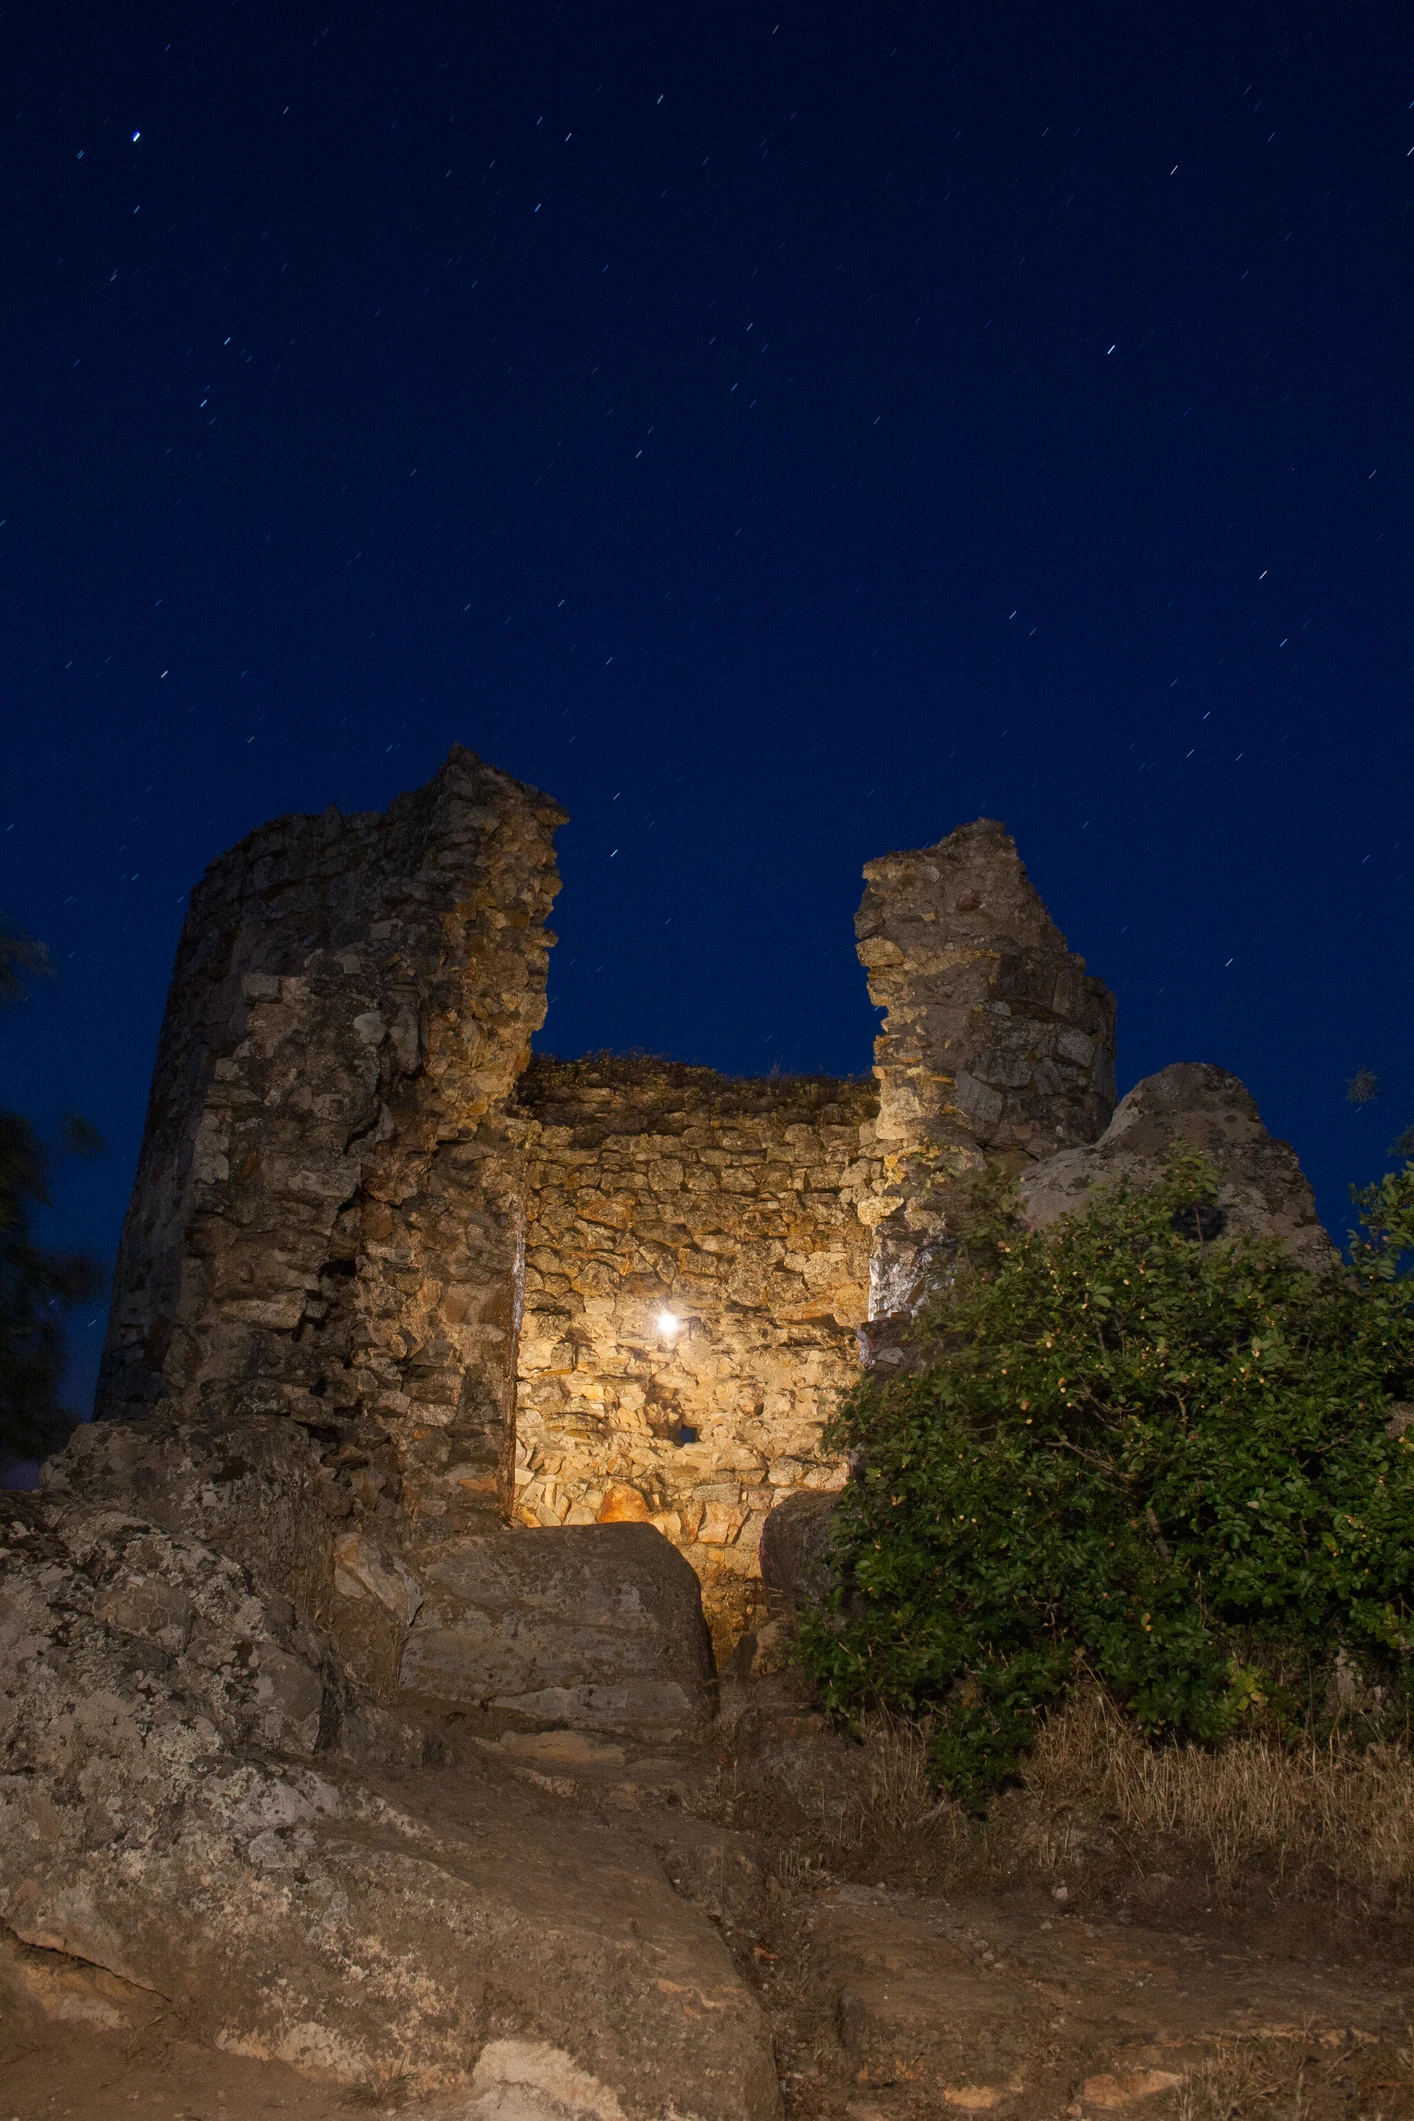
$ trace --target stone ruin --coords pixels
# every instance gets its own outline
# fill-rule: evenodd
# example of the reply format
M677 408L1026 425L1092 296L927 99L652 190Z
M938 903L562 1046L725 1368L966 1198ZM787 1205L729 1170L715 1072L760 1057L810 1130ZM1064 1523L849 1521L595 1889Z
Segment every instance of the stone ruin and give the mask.
M1114 1108L1114 1000L1055 929L1002 826L982 819L928 849L873 860L856 929L872 1000L885 1011L872 1081L743 1079L647 1058L532 1059L529 1041L543 1020L558 806L458 747L433 781L380 814L281 818L213 863L190 902L165 1019L98 1396L100 1421L155 1414L207 1424L252 1414L287 1416L314 1440L326 1507L345 1533L404 1555L506 1518L528 1528L648 1521L692 1562L719 1639L743 1631L758 1601L760 1534L769 1511L791 1495L843 1484L820 1438L830 1407L916 1304L966 1178L987 1159L1017 1170L1099 1138Z
M385 814L280 818L214 862L191 896L160 1039L135 1190L120 1249L110 1327L97 1396L97 1417L287 1415L332 1446L328 1470L355 1520L393 1508L410 1527L432 1523L442 1536L495 1510L509 1490L524 1215L508 1106L545 1010L546 919L558 883L551 840L564 815L554 804L458 749L430 785L394 802Z
M0 1520L0 2006L44 2011L60 2028L173 2026L206 2049L444 2102L466 2121L778 2121L781 2099L767 2014L728 1937L761 1922L768 1885L750 1837L720 1823L716 1772L726 1734L719 1666L760 1609L760 1554L806 1578L843 1468L823 1448L824 1419L861 1364L906 1361L903 1326L948 1260L971 1174L990 1162L1015 1173L1029 1219L1043 1225L1119 1174L1153 1172L1175 1134L1211 1152L1232 1226L1273 1231L1315 1264L1330 1254L1293 1152L1268 1137L1243 1086L1213 1067L1171 1067L1114 1104L1114 1001L1055 930L1001 825L979 820L932 847L871 862L857 934L873 1000L885 1011L873 1081L741 1080L644 1057L530 1058L543 1016L558 807L458 747L432 783L373 815L282 818L219 859L193 894L162 1031L136 1187L121 1248L97 1414ZM794 1753L791 1721L758 1743L774 1811L804 1802L825 1753ZM868 2046L841 1999L836 2012L863 2082Z

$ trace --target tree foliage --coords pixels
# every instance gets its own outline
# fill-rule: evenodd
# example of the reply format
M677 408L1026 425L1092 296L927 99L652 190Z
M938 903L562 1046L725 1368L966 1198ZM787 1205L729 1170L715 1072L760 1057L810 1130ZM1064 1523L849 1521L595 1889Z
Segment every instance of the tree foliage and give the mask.
M105 1280L97 1263L85 1255L58 1252L36 1245L31 1230L33 1212L49 1201L47 1156L35 1128L18 1113L0 1109L0 1464L16 1458L42 1457L60 1446L79 1418L59 1402L65 1355L63 1321L68 1309L95 1296ZM51 969L44 946L0 921L0 1004L24 998L23 974L42 975ZM64 1147L87 1157L101 1152L104 1145L96 1127L73 1113L63 1120Z
M0 1005L21 1000L26 995L25 976L38 977L51 976L53 967L47 947L0 916Z
M1371 1103L1377 1098L1380 1088L1380 1079L1369 1066L1361 1066L1347 1082L1347 1102L1359 1108Z
M46 1157L33 1127L16 1113L0 1110L0 1460L44 1456L60 1446L79 1417L60 1405L59 1393L64 1363L63 1316L73 1306L95 1296L104 1278L96 1263L85 1255L56 1252L35 1245L29 1230L33 1208L48 1201Z
M1337 1656L1355 1665L1388 1713L1407 1714L1414 1643L1414 1438L1391 1413L1414 1379L1414 1307L1401 1269L1414 1244L1414 1165L1366 1192L1349 1262L1314 1274L1273 1244L1217 1236L1215 1175L1196 1152L1180 1151L1152 1191L1115 1190L1047 1233L1027 1233L999 1191L982 1189L951 1289L918 1326L924 1366L888 1382L868 1377L845 1402L832 1437L857 1466L838 1511L833 1544L841 1581L831 1610L805 1626L801 1649L836 1710L874 1701L933 1716L936 1772L955 1793L978 1805L1015 1767L1043 1715L1086 1671L1102 1680L1147 1731L1216 1743L1248 1717L1291 1731L1321 1720Z

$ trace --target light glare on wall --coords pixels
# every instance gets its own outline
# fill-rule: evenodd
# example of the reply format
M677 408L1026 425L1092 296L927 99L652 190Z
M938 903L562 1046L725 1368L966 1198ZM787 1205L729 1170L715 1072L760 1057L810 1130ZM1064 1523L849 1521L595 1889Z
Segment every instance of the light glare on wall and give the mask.
M665 1310L657 1314L656 1323L660 1336L670 1340L675 1337L680 1328L682 1321L670 1311Z

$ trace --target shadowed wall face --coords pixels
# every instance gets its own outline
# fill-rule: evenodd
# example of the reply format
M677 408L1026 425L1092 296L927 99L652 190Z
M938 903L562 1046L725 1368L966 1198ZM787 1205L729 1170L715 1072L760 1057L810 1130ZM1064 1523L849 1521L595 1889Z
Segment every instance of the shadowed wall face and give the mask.
M456 746L435 780L378 814L277 819L214 863L191 899L162 1032L139 1171L123 1241L99 1398L100 1419L164 1411L179 1416L290 1414L333 1446L346 1465L345 1506L446 1530L496 1504L509 1481L521 1209L500 1118L544 1013L545 921L558 883L551 840L564 815L554 804Z

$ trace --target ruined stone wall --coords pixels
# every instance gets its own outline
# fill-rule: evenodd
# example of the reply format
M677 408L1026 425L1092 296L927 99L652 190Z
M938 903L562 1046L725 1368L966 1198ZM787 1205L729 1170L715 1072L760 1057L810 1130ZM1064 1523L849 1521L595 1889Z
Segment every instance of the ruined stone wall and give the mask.
M981 818L929 848L887 855L865 865L867 887L856 922L859 957L867 972L871 1000L888 1011L874 1051L880 1098L877 1139L884 1163L884 1186L878 1202L869 1316L881 1321L908 1314L946 1257L969 1176L988 1163L1019 1172L1063 1149L1096 1141L1109 1122L1115 1103L1115 1002L1055 927L1002 824Z
M764 1516L785 1496L843 1480L820 1443L824 1421L866 1357L895 1359L890 1336L946 1260L968 1174L990 1159L1017 1170L1101 1134L1113 1107L1113 1000L1053 927L1001 825L980 819L933 847L872 861L857 927L873 1000L886 1009L872 1084L814 1079L744 1081L642 1057L526 1064L543 1009L557 806L457 747L435 780L376 815L281 818L215 862L192 897L164 1023L137 1183L120 1254L98 1411L106 1419L153 1411L206 1428L263 1414L289 1415L309 1433L345 1579L503 1514L528 1527L649 1518L693 1561L720 1629L750 1612Z
M163 1026L137 1180L121 1248L98 1404L100 1419L156 1412L211 1422L260 1412L294 1415L324 1444L330 1514L381 1517L434 1536L492 1510L509 1492L520 1202L500 1116L544 1013L545 921L558 882L551 843L561 810L458 746L433 781L378 814L285 817L261 828L212 865L191 898Z
M857 928L872 999L888 1011L876 1045L877 1090L859 1084L742 1082L651 1060L536 1061L520 1088L527 1240L517 1431L517 1518L532 1527L643 1513L681 1547L698 1570L714 1621L740 1619L749 1604L765 1514L790 1493L841 1484L844 1469L822 1453L820 1431L839 1394L857 1379L861 1336L869 1360L893 1360L891 1338L946 1259L971 1174L992 1162L1017 1171L1102 1134L1114 1105L1114 1002L1056 930L1002 826L982 819L933 847L871 861ZM658 1324L665 1311L683 1322L675 1333Z
M655 1060L599 1057L569 1064L538 1057L519 1087L515 1112L523 1130L526 1254L517 1427L517 1518L530 1526L650 1517L695 1565L715 1621L742 1617L752 1598L761 1526L774 1503L802 1488L839 1486L844 1469L821 1451L821 1428L838 1394L858 1377L858 1330L867 1312L870 1237L859 1211L878 1190L874 1085L817 1078L749 1081ZM675 1332L659 1323L665 1311L681 1322Z

